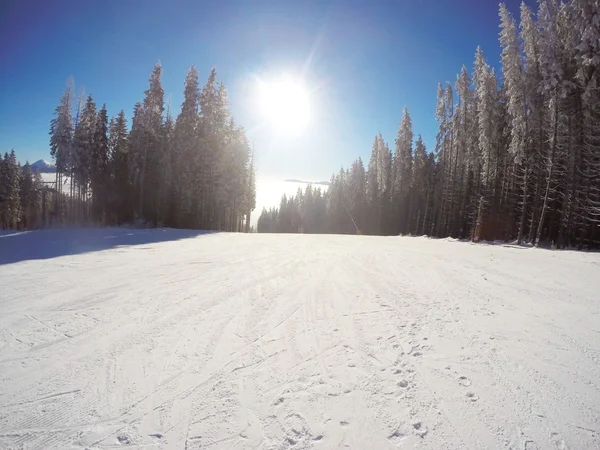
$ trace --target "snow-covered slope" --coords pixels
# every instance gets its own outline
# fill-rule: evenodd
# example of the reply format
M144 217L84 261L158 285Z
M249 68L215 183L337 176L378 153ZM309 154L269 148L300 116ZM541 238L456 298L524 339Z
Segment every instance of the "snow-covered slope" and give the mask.
M600 255L400 237L211 234L187 231L103 229L30 232L0 239L0 448L45 448L302 449L410 449L600 449L600 298Z
M55 173L56 171L56 166L52 163L41 159L31 164L31 166L32 170L36 170L41 173Z

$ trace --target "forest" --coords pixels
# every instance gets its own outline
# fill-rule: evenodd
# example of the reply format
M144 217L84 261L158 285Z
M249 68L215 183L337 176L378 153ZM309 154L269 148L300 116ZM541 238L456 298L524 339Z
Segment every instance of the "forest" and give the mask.
M482 48L476 49L472 73L464 65L454 83L438 84L435 116L439 127L434 150L428 152L420 136L415 139L410 114L405 107L392 151L380 133L375 137L367 168L361 158L332 176L327 192L310 187L290 198L283 197L279 208L263 210L258 222L258 232L351 233L386 235L406 234L493 241L500 240L538 245L543 243L558 247L594 248L600 243L600 3L590 0L573 0L562 3L550 0L540 2L535 14L525 3L521 3L519 23L502 3L499 8L501 57L499 74L487 63Z
M61 98L50 126L50 153L56 163L56 178L54 183L44 183L39 174L32 171L28 163L21 167L13 151L0 160L0 229L32 229L47 226L80 225L89 224L99 226L137 223L147 226L162 226L230 231L249 231L251 211L255 208L255 181L253 155L244 129L234 122L229 111L226 88L223 83L217 83L214 67L205 85L200 89L196 67L190 67L185 81L184 98L179 116L173 118L168 107L165 112L164 92L161 82L162 66L158 64L152 70L143 101L135 104L129 130L124 111L109 119L106 104L99 108L91 94L86 97L82 91L75 99L72 79Z
M499 73L487 62L482 49L477 47L472 72L463 66L453 83L438 84L435 116L438 126L435 148L427 150L420 136L415 137L409 112L405 107L392 149L380 133L375 137L367 167L360 158L333 175L326 191L311 186L289 198L283 197L278 208L262 211L257 224L258 232L313 233L406 234L479 240L499 240L564 247L591 248L600 245L600 6L596 0L541 1L536 12L522 2L518 23L504 4L499 6L501 59ZM123 111L109 120L106 105L99 108L92 95L74 94L72 80L60 100L50 127L50 152L57 166L55 183L46 183L26 164L21 167L13 151L0 158L0 228L19 229L81 224L106 225L141 223L145 225L249 232L251 214L256 202L254 155L244 129L231 118L225 85L217 82L214 68L202 88L195 67L188 69L180 114L174 118L165 102L161 82L162 66L155 65L142 101L134 105L130 127Z

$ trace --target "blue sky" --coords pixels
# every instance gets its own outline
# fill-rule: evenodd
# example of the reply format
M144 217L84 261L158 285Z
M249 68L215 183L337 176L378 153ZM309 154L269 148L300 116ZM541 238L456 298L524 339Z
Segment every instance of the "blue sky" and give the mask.
M256 148L260 177L326 179L342 165L347 166L359 155L367 161L374 135L380 131L392 147L404 105L412 114L415 136L421 133L429 149L435 143L436 125L434 118L437 82L454 81L463 63L471 70L476 45L481 45L489 62L498 66L498 4L491 0L373 0L231 1L227 0L64 1L2 1L0 5L0 151L15 149L20 160L49 159L48 133L50 120L69 76L74 78L77 91L82 88L93 95L98 104L106 103L111 116L124 109L129 120L135 102L142 99L153 64L160 60L163 67L163 84L174 114L179 112L186 70L196 64L202 83L215 65L219 79L227 85L233 117L246 128ZM255 76L284 72L304 77L313 94L311 121L302 136L277 136L259 125L257 107L252 100ZM518 0L507 1L508 8L518 17Z

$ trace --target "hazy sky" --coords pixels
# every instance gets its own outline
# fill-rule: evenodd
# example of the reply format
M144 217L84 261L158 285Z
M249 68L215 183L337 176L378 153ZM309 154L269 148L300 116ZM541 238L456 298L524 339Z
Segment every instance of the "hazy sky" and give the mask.
M227 85L233 117L246 128L257 149L259 176L273 178L326 179L342 165L347 166L359 155L368 160L373 138L379 130L392 147L403 106L411 111L415 135L422 134L429 149L435 144L436 125L434 118L437 82L453 81L464 63L471 73L476 45L481 45L489 62L498 66L498 4L492 0L369 0L229 1L225 0L63 1L1 0L0 11L0 151L15 149L20 160L49 159L48 131L50 121L68 77L73 75L77 89L92 93L98 105L106 102L110 116L124 109L129 120L135 101L142 100L152 66L160 60L163 66L163 85L174 115L180 110L185 74L190 65L197 65L203 83L214 65L219 79ZM255 77L283 73L302 78L312 91L311 119L302 136L274 136L269 127L261 127L254 96ZM507 1L509 9L518 17L518 0Z

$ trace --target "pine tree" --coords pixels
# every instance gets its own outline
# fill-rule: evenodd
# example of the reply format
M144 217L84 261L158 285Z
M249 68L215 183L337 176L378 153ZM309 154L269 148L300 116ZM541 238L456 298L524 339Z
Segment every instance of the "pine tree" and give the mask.
M142 106L142 136L144 148L140 184L140 213L142 217L154 224L158 224L161 192L164 187L160 169L161 153L163 142L163 135L164 91L161 83L162 67L158 62L154 67L149 80L149 88L145 92L145 96Z
M68 175L69 160L72 154L73 128L73 124L71 110L71 105L73 85L72 80L69 80L67 87L61 98L60 102L55 111L55 117L52 119L50 129L50 153L56 162L56 187L59 193L62 193L63 177L67 171ZM60 220L62 220L62 212L60 212L61 216ZM59 208L63 205L58 204Z
M1 197L0 224L5 227L11 229L15 229L19 227L22 217L20 194L21 176L21 169L17 162L14 150L9 153L5 153L2 168L2 174L1 179L2 187L0 193Z
M521 20L520 27L524 53L523 86L525 97L525 105L527 117L527 128L526 145L531 149L529 159L529 166L534 173L532 191L531 227L527 240L531 242L534 238L533 234L537 228L537 221L539 217L542 182L542 161L542 157L545 141L545 137L543 128L545 111L543 97L540 90L541 78L539 59L540 55L540 34L537 26L534 21L532 13L528 6L523 2L521 6ZM523 237L521 232L517 239L519 243Z
M560 44L557 21L558 13L558 7L554 0L546 0L540 3L538 18L542 32L541 39L540 62L540 70L542 79L541 90L547 105L547 111L546 131L548 143L544 159L545 171L545 184L541 209L535 241L536 246L540 244L544 227L547 212L556 192L557 161L560 157L559 137L560 107L560 86L563 76L559 53Z
M405 106L395 142L394 165L394 175L392 201L393 206L396 213L394 234L400 233L405 234L410 232L410 188L412 181L412 143L413 139L412 122L410 115Z
M171 226L175 226L176 190L176 185L178 182L175 157L175 124L169 110L164 121L162 135L162 147L160 155L160 162L162 186L159 201L159 223Z
M580 41L576 47L574 56L577 66L577 71L574 78L581 89L582 138L582 187L578 201L581 206L581 221L579 225L579 248L585 238L591 241L597 241L599 230L597 223L600 219L600 94L597 89L600 84L600 73L597 69L600 65L600 5L592 0L579 0L574 3L574 27L580 37Z
M229 121L229 115L226 91L224 85L216 83L216 69L213 68L206 83L203 88L200 95L200 128L202 138L200 148L202 153L199 175L202 181L200 214L202 227L209 229L218 229L218 222L219 199L224 181L221 176L220 169L225 145L227 125Z
M78 203L81 207L76 216L78 221L86 221L88 218L88 211L87 202L89 198L91 173L92 169L92 156L94 152L94 137L96 130L97 113L95 103L90 93L87 99L79 118L77 126L74 132L73 147L73 171L74 177L73 182L76 187Z
M366 191L366 172L361 158L360 157L352 164L347 181L347 186L349 193L349 203L348 207L357 232L359 235L365 229L366 225L367 202Z
M256 180L255 157L255 152L253 147L250 162L246 177L246 185L245 196L244 211L246 212L245 225L245 231L247 234L250 230L251 212L255 209L256 205Z
M408 232L418 234L423 227L423 222L426 218L428 208L427 203L427 185L428 181L427 174L427 169L428 157L425 145L420 135L417 140L415 146L412 180L412 210L416 215L416 219L414 225Z
M22 218L22 226L26 229L33 229L37 227L41 217L41 179L38 174L34 174L28 162L22 168L19 196L21 204Z
M105 223L107 210L109 181L109 165L108 122L107 110L104 104L96 117L91 158L90 173L90 180L92 195L92 218L97 223Z
M373 143L372 150L368 166L366 187L367 207L367 222L365 228L369 234L381 234L379 191L380 193L378 170L378 162L380 147L379 135L377 135Z
M514 159L514 164L521 175L520 179L521 199L521 214L519 222L519 229L517 240L520 243L524 235L528 204L528 193L530 162L526 146L528 133L528 124L525 112L525 86L522 67L515 21L504 3L500 5L501 30L500 41L502 49L501 58L502 68L506 88L507 108L510 119L510 137L509 153Z
M112 182L113 190L110 196L110 202L113 207L117 223L121 224L131 221L132 217L133 205L132 187L130 180L128 166L129 155L128 140L128 135L125 114L121 109L116 119L112 121L110 129L110 149L112 172Z
M180 226L199 226L200 203L204 196L203 189L204 183L201 177L203 166L203 148L200 138L200 120L199 116L200 102L200 94L198 82L198 73L193 65L188 71L185 82L184 97L180 113L176 120L174 136L174 162L178 178L176 186L176 223Z

